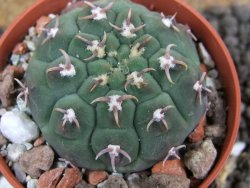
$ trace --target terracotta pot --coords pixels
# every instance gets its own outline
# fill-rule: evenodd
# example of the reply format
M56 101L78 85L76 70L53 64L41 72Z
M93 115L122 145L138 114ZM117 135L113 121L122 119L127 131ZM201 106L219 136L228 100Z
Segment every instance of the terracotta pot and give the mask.
M181 0L133 0L136 2L144 5L152 9L153 8L157 11L166 13L166 15L178 12L177 17L178 22L189 25L192 29L193 33L204 43L215 61L226 93L226 98L228 106L228 115L227 124L228 130L223 147L216 163L206 179L203 180L200 187L208 187L210 183L214 180L224 165L229 155L235 141L238 129L240 118L240 106L241 102L240 93L240 89L237 74L233 62L227 49L223 42L217 33L207 21L198 12ZM3 69L12 50L16 43L20 42L26 34L29 27L35 24L36 21L40 16L58 12L65 7L69 0L40 0L20 16L3 35L0 41L0 67ZM2 157L0 157L0 171L9 181L15 188L22 187L6 164Z

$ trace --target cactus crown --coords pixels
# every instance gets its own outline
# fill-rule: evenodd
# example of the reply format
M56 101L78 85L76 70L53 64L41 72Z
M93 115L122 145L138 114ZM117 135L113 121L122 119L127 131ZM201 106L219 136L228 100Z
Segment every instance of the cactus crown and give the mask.
M170 149L183 143L188 134L192 131L205 111L206 97L203 92L208 90L203 83L205 75L201 75L200 64L195 45L186 27L175 22L175 16L168 16L149 11L144 7L133 3L127 0L100 0L93 3L86 1L84 6L56 18L45 28L36 51L29 66L26 77L29 95L29 103L32 114L47 141L56 151L60 155L78 166L93 169L105 169L110 171L127 172L138 171L148 168L158 161L164 159Z

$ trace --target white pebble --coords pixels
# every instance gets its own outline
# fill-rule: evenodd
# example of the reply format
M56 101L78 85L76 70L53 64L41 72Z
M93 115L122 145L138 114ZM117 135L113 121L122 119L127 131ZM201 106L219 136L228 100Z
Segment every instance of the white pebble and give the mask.
M15 54L12 54L10 58L11 61L13 65L17 66L19 64L20 56Z
M246 143L244 142L236 142L234 146L233 147L232 152L231 150L231 155L237 157L240 155L245 148L246 147Z
M10 161L15 162L17 162L18 161L20 156L27 150L25 146L26 145L18 144L9 144L7 147L7 157Z
M7 112L2 116L0 124L0 129L3 135L12 142L14 143L21 144L32 141L33 140L39 137L39 130L36 124L24 113L16 110L12 110Z
M24 143L25 146L27 150L29 150L33 148L33 145L30 143Z
M28 180L27 184L27 188L37 188L38 186L38 180L36 179L32 179Z

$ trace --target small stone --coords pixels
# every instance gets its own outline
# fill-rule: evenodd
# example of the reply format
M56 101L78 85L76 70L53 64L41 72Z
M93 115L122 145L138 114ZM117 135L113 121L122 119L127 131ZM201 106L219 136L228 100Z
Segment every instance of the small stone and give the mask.
M248 67L248 65L242 65L240 66L239 66L237 70L238 72L240 83L242 84L246 81L248 80L250 71Z
M23 43L18 43L14 48L12 52L13 53L17 55L22 55L28 52L28 48L27 44L22 42Z
M0 133L0 148L8 143L7 139Z
M95 188L95 186L93 185L87 184L87 181L86 183L83 179L80 183L75 186L75 188Z
M141 180L140 176L136 173L132 173L134 174L130 174L127 178L127 182L128 188L141 188L143 184L142 184L144 180Z
M102 182L108 178L108 173L105 171L90 171L88 175L88 182L92 185L96 185Z
M236 5L236 4L232 6L232 12L240 22L248 22L250 19L250 6L246 4L247 5Z
M60 181L57 186L59 188L72 188L76 186L81 180L81 174L78 168L67 168L64 173L63 176L63 177Z
M34 42L32 41L28 41L30 40L26 41L25 42L27 46L30 51L35 51L36 47ZM31 55L27 54L27 57L22 57L25 59L20 61L24 62L28 62L26 61L29 60L30 56Z
M33 178L38 178L41 174L41 170L45 171L48 170L49 170L53 163L54 157L54 153L52 149L48 146L38 146L40 147L36 147L30 150L25 152L20 158L19 162L22 169Z
M43 16L41 17L37 20L35 29L37 34L40 35L43 31L43 29L51 20L52 19L47 16Z
M29 150L33 148L33 145L30 143L24 143L25 146L27 150Z
M227 37L223 37L225 38L223 39L225 43L228 47L237 47L239 45L239 41L237 37L229 35L225 36Z
M232 16L225 16L220 20L221 24L221 28L223 29L222 32L227 35L236 35L238 31L238 22L236 18Z
M3 107L7 107L11 106L14 102L13 98L14 84L14 70L10 67L12 66L7 66L1 74L0 72L0 99Z
M152 171L151 169L153 175L154 174L159 174L159 173L163 174L176 175L181 176L185 176L186 178L186 173L185 171L183 162L180 160L168 160L165 162L165 166L163 166L163 162L159 162L153 166Z
M23 171L18 163L14 163L13 166L13 170L15 174L15 175L19 182L24 183L26 180L26 173Z
M216 138L220 138L223 139L225 137L226 133L226 127L225 125L213 124L215 125L210 125L206 126L205 131L205 133L206 137L210 137L212 139Z
M201 59L202 62L209 68L214 68L215 66L215 64L206 48L205 47L203 43L199 42L198 45L198 49L199 55Z
M40 177L38 181L38 187L41 188L56 188L56 186L58 183L64 171L64 168L58 168L48 171L44 172Z
M41 145L45 143L45 141L44 137L40 136L42 137L37 138L34 143L34 147L40 146Z
M128 188L128 185L127 185L125 180L121 177L120 176L110 175L108 178L108 179L101 183L97 185L97 188Z
M24 145L20 144L9 144L7 147L7 157L10 161L15 162L17 162L22 154L26 151L26 147Z
M210 14L216 17L221 17L225 15L230 15L231 13L231 9L225 6L226 7L222 6L214 6L204 12L207 14Z
M215 79L218 78L219 74L217 70L215 69L213 69L207 72L209 73L207 75L210 77Z
M201 145L195 149L187 151L187 153L185 153L184 160L185 166L193 173L194 177L198 179L202 179L207 176L207 175L214 163L217 155L217 152L211 140L207 139Z
M0 175L0 187L3 188L13 188L13 187L7 180L4 176Z
M148 183L143 186L148 188L150 187L165 188L189 188L190 186L190 180L184 176L173 175L161 174L152 174L154 175L150 176L147 182Z
M250 51L248 51L244 53L243 56L243 63L249 66L250 66ZM249 29L250 31L250 28Z
M27 188L38 188L38 179L31 179L27 181Z
M188 137L188 140L191 142L199 142L203 140L205 136L205 129L206 121L206 117L202 117L200 121L197 126L193 131Z
M14 143L21 144L32 141L32 140L36 139L39 135L39 130L36 124L24 113L16 110L12 110L7 112L2 116L0 124L0 129L3 135L12 142Z

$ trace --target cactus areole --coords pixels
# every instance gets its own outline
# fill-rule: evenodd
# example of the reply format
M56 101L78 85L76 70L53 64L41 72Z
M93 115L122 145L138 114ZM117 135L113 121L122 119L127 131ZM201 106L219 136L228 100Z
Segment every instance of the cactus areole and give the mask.
M85 1L84 6L75 9L52 20L44 29L40 37L37 48L27 70L26 79L28 102L33 117L39 126L46 140L56 151L60 156L70 161L76 166L94 170L104 170L123 173L133 172L147 169L157 162L165 159L171 149L182 144L204 114L207 106L206 92L210 91L205 84L205 76L200 69L200 63L196 47L188 27L176 22L175 15L169 15L153 12L140 5L135 4L128 0L102 0L91 2Z

